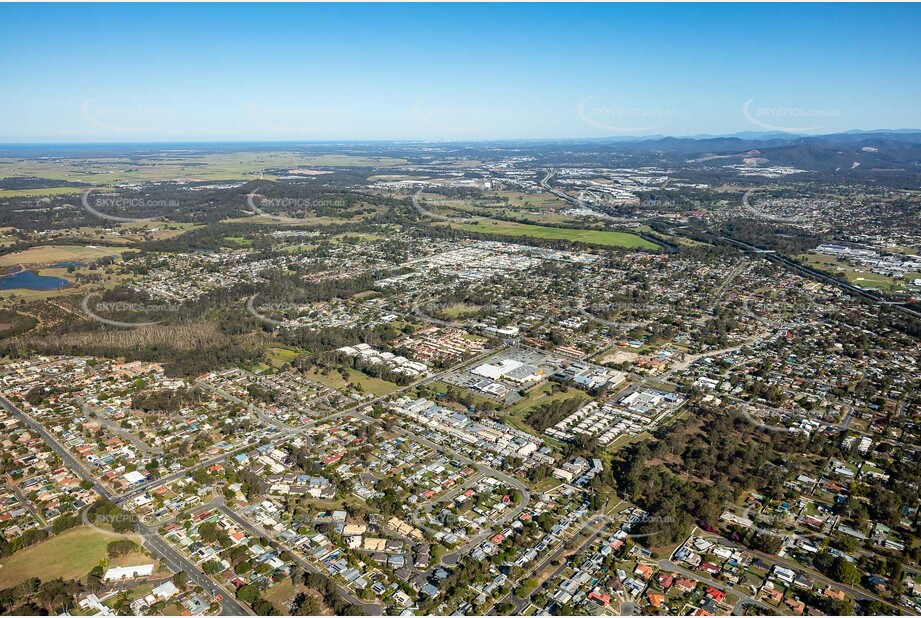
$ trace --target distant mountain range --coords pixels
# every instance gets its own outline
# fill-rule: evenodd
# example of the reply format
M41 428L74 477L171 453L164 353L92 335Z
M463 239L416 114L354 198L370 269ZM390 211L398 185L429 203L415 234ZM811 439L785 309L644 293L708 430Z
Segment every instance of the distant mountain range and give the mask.
M632 139L613 138L601 141L614 149L636 154L659 154L675 162L680 158L699 164L725 165L729 162L740 162L744 159L757 160L759 165L782 165L817 171L827 171L857 169L881 169L894 170L921 169L921 130L904 130L852 131L825 135L809 136L772 132L746 132L725 136L651 137Z

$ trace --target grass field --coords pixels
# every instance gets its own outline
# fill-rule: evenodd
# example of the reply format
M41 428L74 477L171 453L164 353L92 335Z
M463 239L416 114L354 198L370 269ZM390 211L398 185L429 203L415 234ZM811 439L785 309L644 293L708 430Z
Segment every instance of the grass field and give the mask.
M529 392L526 397L509 408L508 415L505 420L507 424L522 431L536 435L535 429L526 424L524 420L531 409L555 401L572 398L590 399L588 395L579 389L571 388L567 392L561 391L550 395L552 384L547 383ZM549 437L543 436L549 441Z
M459 302L451 305L441 310L440 315L444 316L448 319L458 319L470 317L476 315L481 307L476 305L472 305L465 303Z
M385 166L402 165L408 163L407 159L387 157L369 157L350 155L342 155L332 154L309 157L301 157L298 161L301 167L308 165L338 167L364 167Z
M509 205L515 208L550 210L566 210L572 206L550 193L531 194L513 191L495 191L484 194L488 197L492 197L507 198Z
M280 582L274 585L265 592L264 598L275 605L282 613L287 613L296 591L291 579L286 577Z
M73 194L79 194L87 189L79 187L48 187L46 188L22 189L8 190L10 189L0 189L0 199L6 198L23 197L40 197Z
M268 169L291 169L308 166L329 167L360 167L402 165L407 160L387 157L370 157L338 154L310 156L295 152L240 152L222 153L171 153L165 159L155 155L148 158L92 157L55 160L16 158L0 158L0 177L14 177L21 176L87 183L94 186L114 186L120 184L184 179L204 181L275 179L273 175L263 173ZM79 192L83 189L63 188L0 191L0 197L33 196Z
M128 181L149 180L169 180L179 178L190 178L200 180L242 179L261 176L265 168L291 168L309 166L351 167L404 164L406 160L386 157L370 157L347 155L330 155L308 156L295 152L249 152L241 151L224 153L171 153L166 160L156 156L148 158L130 159L118 157L90 157L51 161L19 158L0 158L0 172L8 176L35 176L57 180L80 181L95 185L100 184L100 174L105 174L105 185L111 185Z
M508 236L528 237L552 240L562 240L604 246L657 250L659 246L634 234L623 232L566 228L559 228L484 219L480 219L478 223L448 223L451 227L472 232Z
M810 254L803 254L797 257L804 262L820 270L845 278L848 282L862 287L875 289L883 291L904 291L908 289L907 283L916 278L916 274L909 274L903 279L898 279L874 273L867 269L861 269L845 262L839 262L837 258L833 256Z
M253 244L253 240L242 236L228 236L224 239L231 242L240 247L251 247Z
M391 382L368 376L354 369L348 369L349 377L348 381L344 380L338 371L332 370L327 375L323 375L313 370L306 375L307 378L337 390L343 390L350 384L359 385L363 392L372 394L376 396L381 396L390 393L400 387Z
M282 367L285 363L289 362L298 356L298 352L297 351L279 347L269 347L265 353L270 365L277 368Z
M79 526L43 542L20 551L7 558L0 561L0 589L8 588L31 577L39 577L43 582L60 577L66 579L78 579L83 577L102 560L106 559L106 545L118 538L94 528L83 526ZM137 542L138 538L130 537ZM138 564L144 561L134 561Z
M499 219L513 217L535 225L562 224L577 226L584 220L562 212L572 206L549 193L537 194L530 194L512 191L491 191L483 194L482 199L447 199L442 195L430 193L423 193L424 207L433 213L450 216L461 217L478 214Z
M65 262L94 260L103 257L121 254L125 249L114 247L106 247L67 245L49 245L33 247L23 251L0 256L0 267L7 267L22 264L49 264Z

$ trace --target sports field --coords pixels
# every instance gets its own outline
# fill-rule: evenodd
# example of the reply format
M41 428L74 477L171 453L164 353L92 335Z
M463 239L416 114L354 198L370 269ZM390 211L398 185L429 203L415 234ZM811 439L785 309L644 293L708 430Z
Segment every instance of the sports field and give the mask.
M83 577L102 560L107 558L106 548L109 543L120 538L130 538L101 531L95 528L84 526L79 526L55 536L50 539L22 550L0 561L0 589L5 589L29 578L36 577L46 581L60 577L66 579L78 579ZM138 555L123 557L126 562L118 561L119 565L150 563L154 560ZM117 566L114 562L109 566Z

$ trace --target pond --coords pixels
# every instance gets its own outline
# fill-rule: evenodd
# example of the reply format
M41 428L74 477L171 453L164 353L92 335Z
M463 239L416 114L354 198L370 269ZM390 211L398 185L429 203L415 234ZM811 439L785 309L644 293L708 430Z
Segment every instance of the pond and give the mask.
M62 278L49 276L42 276L30 271L21 271L11 275L0 276L0 290L26 289L43 291L48 290L52 290L64 287L71 283L67 280Z

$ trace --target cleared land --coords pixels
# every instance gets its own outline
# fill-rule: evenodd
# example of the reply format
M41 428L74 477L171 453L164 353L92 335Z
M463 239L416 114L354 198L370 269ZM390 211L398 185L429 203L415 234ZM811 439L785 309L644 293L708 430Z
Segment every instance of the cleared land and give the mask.
M447 224L454 228L478 233L509 236L528 237L552 240L562 240L595 245L657 250L659 246L641 237L631 233L610 231L566 228L559 228L484 219L480 219L477 224L463 223L451 223Z
M862 269L843 261L839 262L837 258L833 256L810 254L803 254L797 257L804 262L816 268L837 276L843 276L848 282L858 286L886 291L904 291L908 289L908 283L919 275L910 272L904 279L899 279L874 273L869 269Z
M286 363L291 361L298 356L298 351L279 347L269 347L266 353L267 359L270 365L277 368L282 366Z
M344 380L338 370L330 370L326 376L314 370L306 374L306 378L340 391L347 390L348 385L355 385L360 386L362 392L380 396L390 393L400 387L391 382L368 376L357 370L348 367L349 381Z
M294 152L172 153L167 157L156 156L129 158L104 156L53 160L18 158L0 158L0 177L36 177L45 179L86 183L93 186L113 186L121 184L175 180L215 181L230 180L276 179L274 175L264 173L269 169L290 170L307 166L330 167L366 167L400 165L405 164L406 160L397 158L348 155L330 155L312 156ZM0 192L0 196L14 197L24 195L31 196L81 192L80 188L68 188L57 188L13 190Z
M59 195L76 194L82 193L86 189L79 187L46 187L44 188L22 189L16 189L12 190L6 189L0 189L0 199L6 198L25 197L42 197Z
M61 245L36 246L23 251L0 256L0 268L22 264L49 264L73 261L81 261L92 260L108 256L117 255L123 252L124 248L95 246Z
M515 208L520 208L528 210L563 210L573 207L551 193L546 193L531 194L513 191L495 191L484 194L488 197L507 198L509 205Z

